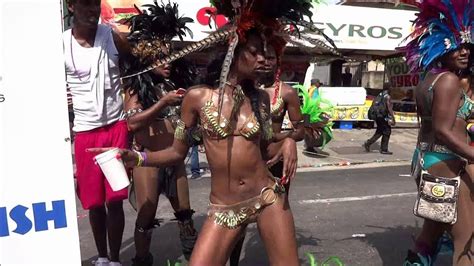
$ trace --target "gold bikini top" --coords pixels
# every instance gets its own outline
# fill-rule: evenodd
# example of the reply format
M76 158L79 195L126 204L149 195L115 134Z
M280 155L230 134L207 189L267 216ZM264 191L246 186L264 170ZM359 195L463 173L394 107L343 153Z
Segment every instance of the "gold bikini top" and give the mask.
M272 119L276 119L281 117L283 114L285 110L285 105L283 100L281 96L281 88L282 82L279 82L278 92L274 92L277 93L278 93L278 95L275 103L273 105L273 101L272 100L271 110L270 114L271 114Z
M207 101L205 105L201 109L201 127L203 132L209 137L213 139L224 139L230 136L242 136L247 139L251 139L261 134L262 132L262 127L254 113L253 113L247 118L242 127L235 132L234 128L228 119L221 115L219 116L218 108L214 104L211 93L211 99ZM263 120L265 121L265 125L263 127L263 133L262 137L266 140L270 140L272 137L272 132L271 121L265 113L264 111L261 111ZM234 105L238 105L237 110L243 101L243 93L240 100L234 101Z

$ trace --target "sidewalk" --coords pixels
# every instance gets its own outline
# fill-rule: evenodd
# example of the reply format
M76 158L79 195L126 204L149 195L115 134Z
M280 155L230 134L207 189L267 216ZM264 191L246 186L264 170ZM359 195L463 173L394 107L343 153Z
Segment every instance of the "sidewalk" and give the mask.
M303 154L304 146L303 140L297 144L298 154L298 168L316 167L353 165L371 163L404 162L408 164L410 163L416 142L418 132L418 128L393 128L389 144L389 150L393 152L393 155L383 155L379 153L380 140L371 147L371 152L367 153L362 146L365 140L369 138L375 133L375 129L358 129L346 130L334 129L334 139L318 154L310 155ZM208 172L208 167L207 160L204 154L200 153L200 165L204 172Z

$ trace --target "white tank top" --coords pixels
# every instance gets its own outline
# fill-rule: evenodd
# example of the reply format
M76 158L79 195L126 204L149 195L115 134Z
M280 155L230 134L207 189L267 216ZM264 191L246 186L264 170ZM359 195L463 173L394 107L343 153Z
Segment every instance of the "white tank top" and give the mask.
M120 79L119 60L118 51L115 45L112 33L112 29L108 26L99 24L98 27L93 47L89 48L82 47L75 39L70 28L63 33L63 40L65 55L66 77L67 85L72 97L74 116L74 125L73 130L76 132L87 131L107 125L111 124L123 118L123 100Z

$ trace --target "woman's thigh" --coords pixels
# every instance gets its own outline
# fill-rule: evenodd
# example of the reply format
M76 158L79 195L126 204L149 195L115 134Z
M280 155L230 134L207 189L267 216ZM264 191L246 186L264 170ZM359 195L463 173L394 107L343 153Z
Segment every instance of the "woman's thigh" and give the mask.
M201 229L189 263L190 266L218 266L225 265L236 243L240 238L241 234L245 231L246 226L242 226L235 229L229 229L219 225L215 224L213 220L207 217Z
M454 246L453 265L474 265L474 258L472 255L474 252L474 215L473 210L474 204L472 196L472 185L471 179L467 173L462 176L458 201L457 202L457 222L452 226L451 231L452 237L453 235Z
M149 208L154 206L155 210L158 203L159 192L158 181L158 168L150 167L141 167L133 169L133 176L136 198L137 203L137 207L140 212L142 206Z
M270 265L284 265L286 266L299 265L295 232L295 229L293 217L288 201L284 195L281 195L275 203L265 208L258 217L258 228L262 239L269 257Z

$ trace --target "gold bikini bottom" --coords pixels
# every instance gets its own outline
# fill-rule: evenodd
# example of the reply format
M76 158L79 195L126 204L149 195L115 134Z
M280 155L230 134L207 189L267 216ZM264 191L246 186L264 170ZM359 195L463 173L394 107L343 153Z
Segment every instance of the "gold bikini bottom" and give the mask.
M222 205L209 203L208 213L208 217L212 218L216 224L231 229L235 229L241 225L256 222L258 215L265 207L270 205L277 201L285 192L284 186L280 184L280 180L276 178L272 177L274 184L263 188L258 196L246 200L232 205Z

